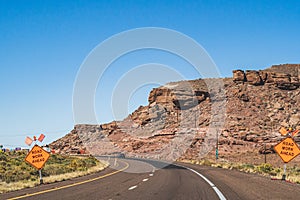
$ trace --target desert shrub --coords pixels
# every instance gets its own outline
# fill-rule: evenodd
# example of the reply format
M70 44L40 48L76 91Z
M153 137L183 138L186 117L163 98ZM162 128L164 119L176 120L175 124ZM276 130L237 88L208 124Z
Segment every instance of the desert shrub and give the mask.
M243 164L242 163L241 168L246 169L253 169L256 167L252 164Z
M0 161L7 161L7 157L4 152L0 152Z
M200 164L206 166L211 166L213 163L210 161L206 159L204 160L202 160Z
M2 180L6 182L7 183L13 182L21 180L27 180L31 178L31 176L29 172L16 169L14 170L7 171L4 173L4 177L3 175Z
M96 166L98 161L97 159L93 157L88 157L90 158L85 159L86 164L86 168L87 166L88 168L94 166Z
M38 170L33 167L26 162L25 163L25 159L27 152L20 151L18 152L0 152L0 180L8 183L13 182L25 180L37 180L39 175ZM53 175L57 175L77 171L84 171L91 167L96 166L98 162L94 157L86 158L82 158L66 156L59 155L55 155L51 155L49 159L42 170L42 174L44 177Z
M59 165L47 165L43 168L42 173L42 175L45 176L56 175L66 173L71 171L67 170L65 166Z
M272 165L267 163L262 164L257 166L258 172L264 173L268 173L268 174L274 170L272 169L274 169Z

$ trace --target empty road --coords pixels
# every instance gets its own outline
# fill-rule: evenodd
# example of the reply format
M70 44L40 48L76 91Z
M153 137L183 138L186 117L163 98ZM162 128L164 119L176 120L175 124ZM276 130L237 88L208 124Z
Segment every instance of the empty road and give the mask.
M278 181L270 180L270 178L240 172L202 166L179 163L167 165L163 162L126 159L110 159L112 167L98 173L84 177L77 178L63 182L43 185L37 187L4 194L0 195L0 199L58 199L71 200L82 199L120 200L133 199L163 199L161 200L172 199L206 199L210 200L219 199L293 199L299 199L300 195L300 185Z

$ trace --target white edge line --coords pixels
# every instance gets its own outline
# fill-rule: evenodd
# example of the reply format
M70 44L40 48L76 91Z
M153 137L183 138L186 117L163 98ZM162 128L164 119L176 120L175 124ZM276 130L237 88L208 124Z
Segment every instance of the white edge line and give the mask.
M226 200L225 196L222 193L210 180L203 175L196 171L196 170L183 166L175 164L172 164L179 167L182 167L191 171L199 176L204 180L213 188L215 192L218 196L220 200Z
M221 200L226 200L225 196L224 196L220 190L215 186L212 188L214 189L216 193L219 197Z
M152 173L154 173L156 169L155 168L153 165L152 168L153 166Z

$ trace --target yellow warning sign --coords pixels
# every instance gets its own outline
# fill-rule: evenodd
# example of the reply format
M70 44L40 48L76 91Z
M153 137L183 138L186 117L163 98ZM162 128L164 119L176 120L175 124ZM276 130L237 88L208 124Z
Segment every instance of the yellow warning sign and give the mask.
M35 145L28 154L25 159L25 161L32 165L34 167L38 169L38 170L43 168L44 165L50 156L50 154L41 147L37 145Z
M274 147L275 151L276 151L283 161L283 162L287 163L300 154L300 150L296 143L295 142L292 138L288 137L279 143Z

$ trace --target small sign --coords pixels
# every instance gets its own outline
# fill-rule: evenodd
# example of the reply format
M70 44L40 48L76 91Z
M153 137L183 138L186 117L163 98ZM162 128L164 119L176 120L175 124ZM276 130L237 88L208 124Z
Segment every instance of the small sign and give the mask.
M279 131L281 134L282 135L284 136L288 134L289 133L286 129L282 127Z
M294 137L298 134L299 130L294 130L296 131L292 132L292 137Z
M38 139L38 141L42 142L44 140L45 136L44 134L41 134Z
M25 143L29 146L32 144L33 140L29 137L27 136L25 140Z
M275 151L276 151L283 161L283 162L287 163L293 159L300 154L300 150L296 143L295 142L292 138L288 137L279 143L274 147Z
M38 170L43 168L44 165L50 156L50 154L41 147L37 145L35 145L28 154L25 159L25 161L32 165L34 167L38 169Z

